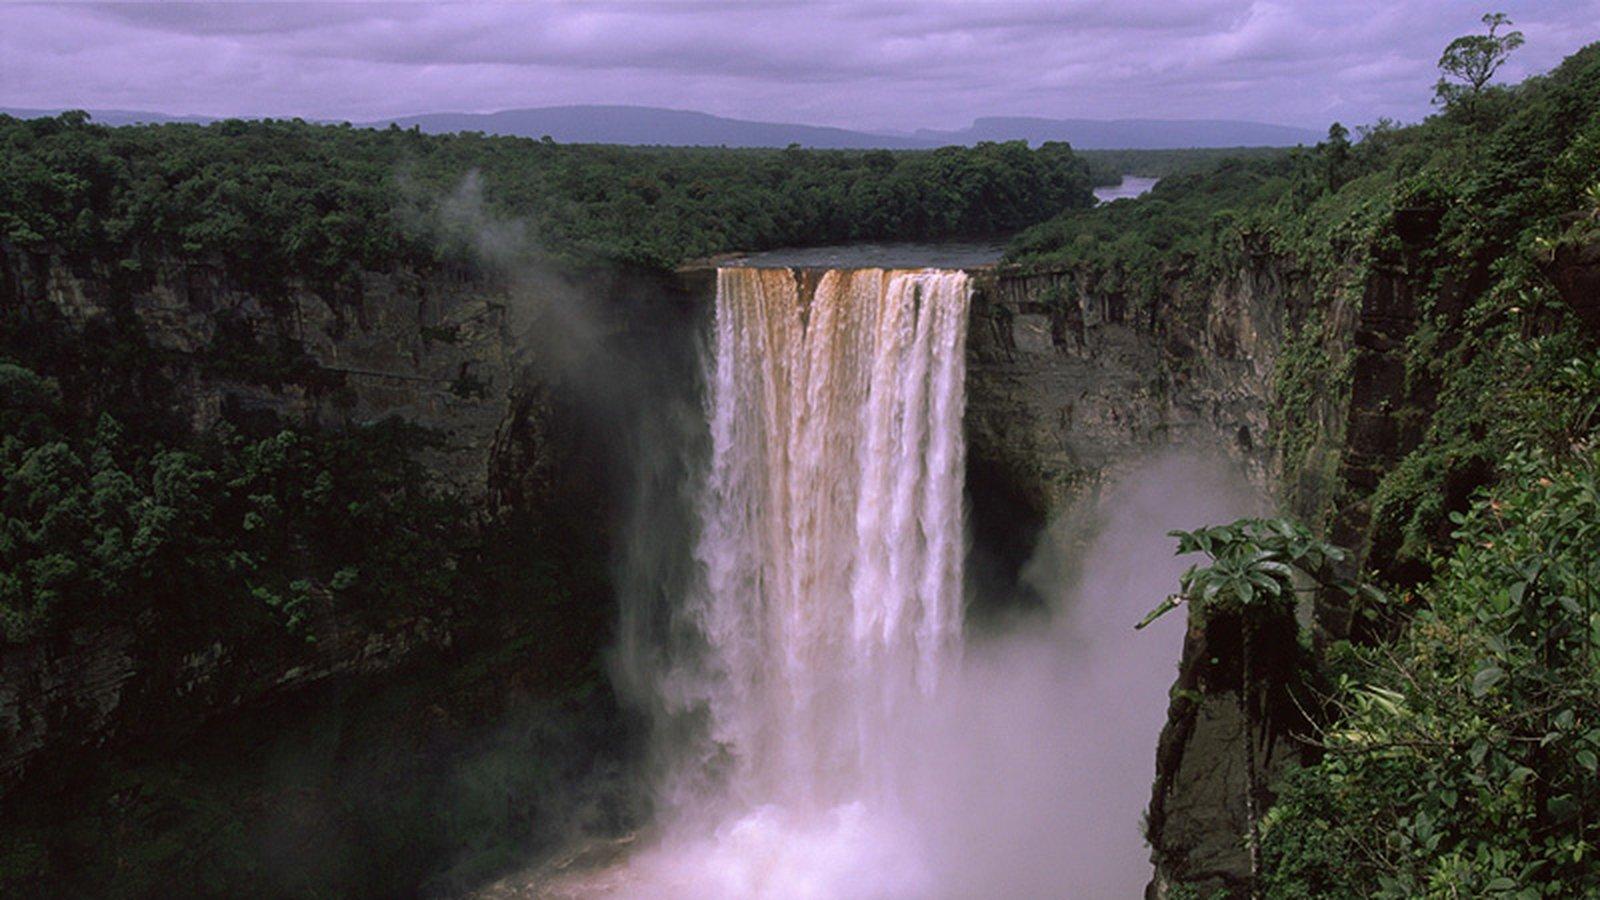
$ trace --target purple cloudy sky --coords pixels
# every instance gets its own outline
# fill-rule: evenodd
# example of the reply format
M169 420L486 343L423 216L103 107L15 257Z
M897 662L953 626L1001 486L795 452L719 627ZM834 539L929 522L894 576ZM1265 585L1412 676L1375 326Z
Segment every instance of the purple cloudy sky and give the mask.
M0 5L0 106L113 108L218 115L367 119L403 114L587 103L627 103L692 109L736 117L882 130L962 126L980 114L1070 117L1242 118L1321 128L1336 118L1355 125L1384 115L1411 122L1426 114L1439 51L1452 36L1476 30L1485 5L1467 0L1055 0L1051 2L759 2L549 2L522 4L370 3L291 3ZM1503 72L1511 80L1546 69L1600 33L1600 0L1486 1L1510 14L1528 41Z

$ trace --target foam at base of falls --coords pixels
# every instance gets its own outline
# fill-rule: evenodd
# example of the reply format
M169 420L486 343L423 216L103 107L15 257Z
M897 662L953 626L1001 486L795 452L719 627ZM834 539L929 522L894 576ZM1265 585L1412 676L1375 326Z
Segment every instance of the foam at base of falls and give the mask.
M665 841L633 856L625 865L598 872L582 873L544 887L541 896L625 898L629 900L718 900L722 898L760 898L764 900L826 900L830 898L902 898L935 896L938 890L909 822L879 813L858 801L809 814L799 814L783 806L767 805L755 808L696 839Z

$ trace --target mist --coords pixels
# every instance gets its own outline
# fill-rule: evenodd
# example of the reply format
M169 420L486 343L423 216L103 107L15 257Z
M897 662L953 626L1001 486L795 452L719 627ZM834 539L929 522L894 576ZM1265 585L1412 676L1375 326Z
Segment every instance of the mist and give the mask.
M1139 897L1152 872L1140 828L1155 771L1154 749L1165 717L1186 627L1181 610L1136 633L1132 626L1177 584L1179 575L1193 560L1176 557L1169 530L1227 521L1260 509L1258 498L1226 463L1186 455L1147 460L1111 485L1095 508L1051 522L1023 576L1048 604L1046 615L970 645L958 682L932 705L921 728L900 748L913 774L913 814L936 872L937 896L1012 895L1114 898Z
M700 804L661 821L623 865L550 883L550 895L691 898L1066 896L1086 899L1139 897L1152 872L1140 825L1154 779L1154 749L1165 717L1186 626L1180 611L1137 633L1132 626L1172 589L1191 560L1177 557L1168 530L1192 528L1262 511L1263 500L1227 462L1172 454L1145 460L1106 487L1095 504L1050 523L1022 577L1047 603L1046 609L969 639L955 676L914 708L875 748L868 777L891 790L838 802L748 805L708 792Z
M609 597L574 598L574 602L603 602L609 648L594 677L604 696L559 705L539 699L519 708L468 753L439 815L513 819L491 823L497 840L509 835L529 854L535 870L608 856L613 842L625 847L651 812L661 770L646 751L670 742L646 740L654 718L641 699L657 688L636 664L651 655L657 621L679 602L693 576L694 498L706 427L702 398L702 323L675 284L619 266L580 271L551 259L532 223L497 212L491 190L476 170L443 190L428 189L401 171L402 218L448 257L495 286L511 348L507 422L534 416L532 455L555 448L570 455L538 472L529 454L506 453L503 477L530 482L539 494L500 498L530 554L540 542L584 542L575 559L598 558ZM496 876L517 883L530 876L506 865L505 854L467 845L457 860L425 887L431 896L493 891ZM537 519L520 515L521 508L539 509Z
M1139 896L1152 871L1140 828L1185 628L1181 612L1136 633L1132 625L1174 587L1189 561L1175 557L1168 533L1262 511L1260 499L1226 462L1189 455L1156 456L1132 466L1088 501L1048 524L1020 575L1027 593L1044 601L1043 608L968 630L956 664L936 690L901 708L876 731L860 767L870 792L823 791L796 803L723 790L733 760L712 736L704 692L717 675L704 668L703 624L685 613L685 597L704 590L704 558L697 558L711 413L700 387L713 378L714 360L693 315L676 323L669 341L630 341L615 325L617 312L542 264L526 229L486 211L480 181L470 177L428 211L444 238L471 246L476 257L509 280L513 322L534 373L575 393L583 427L595 429L614 479L612 572L621 618L608 670L620 701L638 715L650 737L633 773L573 791L614 795L597 801L652 822L634 837L619 836L615 824L570 833L560 858L628 852L618 864L534 875L546 895L690 898L935 897L1068 895L1088 899Z

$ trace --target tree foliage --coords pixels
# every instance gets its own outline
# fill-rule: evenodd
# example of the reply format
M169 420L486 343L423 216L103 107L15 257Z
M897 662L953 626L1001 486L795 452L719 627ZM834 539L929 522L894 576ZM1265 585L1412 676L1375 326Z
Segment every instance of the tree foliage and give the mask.
M265 289L292 277L338 284L360 270L473 262L460 237L480 237L483 223L459 202L460 187L471 178L493 218L521 222L521 231L502 234L508 249L578 266L617 261L671 267L688 258L730 251L860 240L915 240L1005 234L1092 201L1088 168L1065 144L1049 143L1031 150L1021 141L913 152L614 147L561 144L471 133L431 135L397 129L374 130L291 121L224 121L203 126L178 124L110 128L89 123L82 113L30 120L0 116L0 239L26 250L56 250L136 270L172 257L225 261L234 277Z
M1135 627L1142 628L1186 601L1191 604L1193 618L1201 625L1220 614L1252 618L1292 614L1297 598L1296 576L1312 584L1354 590L1333 574L1333 566L1345 560L1346 552L1313 536L1305 527L1289 519L1245 518L1230 524L1169 533L1178 540L1178 554L1204 553L1210 562L1193 565L1181 576L1179 592L1168 597Z
M472 593L454 562L469 536L467 510L457 501L433 493L413 454L428 436L395 420L337 435L287 430L251 441L225 425L189 440L131 443L116 419L105 413L86 431L63 409L54 383L12 363L0 361L0 420L10 426L0 438L0 641L24 642L70 626L107 621L132 622L148 611L158 613L170 628L185 622L190 633L246 633L255 627L311 638L311 616L337 613L387 615Z
M1443 75L1435 86L1435 103L1446 106L1462 102L1472 103L1484 90L1490 81L1512 52L1524 43L1524 37L1518 30L1497 35L1499 29L1513 24L1503 12L1483 15L1482 22L1487 28L1486 34L1458 36L1447 46L1437 64Z
M1310 586L1355 593L1356 587L1338 576L1333 569L1347 557L1342 550L1313 536L1306 528L1288 519L1244 518L1231 524L1169 533L1178 539L1180 554L1205 553L1209 562L1191 566L1180 578L1180 591L1164 600L1135 626L1140 629L1187 602L1192 627L1203 628L1224 616L1238 622L1239 642L1237 704L1247 737L1242 742L1246 780L1247 846L1250 862L1250 895L1260 898L1263 876L1259 823L1265 794L1255 749L1261 729L1257 682L1262 678L1255 662L1257 637L1278 623L1293 619L1297 602L1297 579Z
M1455 517L1455 549L1441 564L1439 578L1409 598L1412 621L1393 645L1347 648L1336 721L1322 734L1323 760L1288 780L1279 806L1269 813L1262 829L1271 897L1573 897L1600 893L1600 843L1600 530L1600 453L1591 447L1568 459L1526 449L1506 460L1506 479Z

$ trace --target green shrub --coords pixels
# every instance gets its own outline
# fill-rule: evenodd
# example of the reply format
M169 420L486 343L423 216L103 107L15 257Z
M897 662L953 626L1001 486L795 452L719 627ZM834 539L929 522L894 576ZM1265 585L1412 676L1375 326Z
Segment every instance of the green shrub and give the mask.
M217 633L265 622L309 638L310 616L319 611L391 613L473 593L463 580L455 559L472 539L469 512L461 501L434 492L414 454L434 438L396 420L338 433L288 431L249 441L225 426L177 444L127 441L116 419L104 414L92 432L77 435L45 425L57 412L52 384L17 365L0 363L0 420L21 424L0 441L0 639L23 642L53 629L106 618L133 620L144 609L158 610Z
M1322 734L1323 759L1280 784L1280 802L1262 823L1269 897L1589 896L1600 890L1600 868L1594 860L1600 829L1600 469L1600 451L1592 447L1563 458L1540 451L1515 451L1503 465L1504 481L1452 518L1454 547L1435 581L1407 599L1411 623L1393 645L1350 649L1352 669L1336 697L1342 715Z

